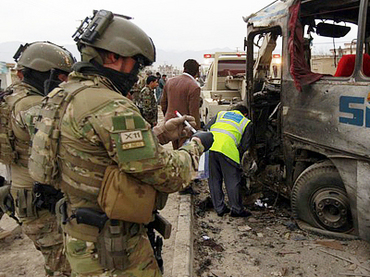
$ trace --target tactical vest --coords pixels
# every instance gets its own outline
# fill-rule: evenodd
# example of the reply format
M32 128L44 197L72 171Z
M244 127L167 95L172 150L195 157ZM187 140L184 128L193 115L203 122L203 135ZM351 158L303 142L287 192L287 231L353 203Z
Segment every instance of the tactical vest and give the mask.
M114 91L102 87L98 80L83 80L75 81L71 80L52 91L44 100L39 119L36 124L37 131L33 139L31 154L29 162L29 169L32 178L41 183L46 183L62 190L68 198L68 215L73 214L74 210L81 207L101 210L97 201L106 168L110 165L115 163L99 141L95 144L87 142L83 137L79 138L70 133L71 127L80 130L86 128L85 119L105 107L112 102L126 100L123 96ZM142 125L145 131L141 134L147 145L153 144L148 141L148 134L150 130L138 113L136 117L133 112L127 112L123 115L108 119L113 121L113 128L111 137L117 146L119 161L130 166L128 160L145 157L151 151L141 145L142 141L133 140L122 136L122 130L133 130L130 134L135 136L136 129ZM71 220L65 226L65 231L70 235L76 238L95 241L99 230L95 227L84 224L77 224L75 220ZM77 126L67 126L67 121L62 119L70 103L73 107L73 124ZM84 158L74 153L76 149L89 154L89 158ZM127 140L126 149L119 147L124 139ZM139 149L140 153L136 155L129 150Z
M8 88L0 97L0 162L7 165L17 163L27 168L29 153L29 137L22 139L16 139L14 133L12 123L12 113L14 113L14 109L20 102L21 106L16 109L22 111L26 111L40 101L41 97L37 91L33 87L23 83ZM25 122L31 129L33 126L33 121L31 118L31 122ZM21 101L26 98L27 98L27 101Z
M218 113L215 123L211 126L210 130L214 137L214 141L210 150L222 153L240 165L240 156L238 148L243 134L245 129L250 122L250 120L245 117L238 111L222 111Z
M36 124L37 131L33 139L29 167L31 177L38 182L53 185L69 195L76 195L81 198L88 199L92 206L97 207L97 199L105 171L108 166L115 163L100 143L94 144L88 143L82 138L77 138L68 131L72 128L82 129L87 127L83 121L93 113L101 109L111 102L123 100L123 96L114 91L99 86L99 80L85 80L76 82L69 82L54 90L44 99L43 107L40 112L40 117ZM140 153L135 155L131 150L118 147L121 143L122 138L120 129L131 129L135 130L138 124L138 120L131 112L126 115L110 118L114 122L112 138L117 146L119 160L123 163L136 157L145 156L147 148L139 145L132 150L139 149ZM79 126L62 126L62 119L73 98L73 123ZM72 150L78 149L84 153L89 153L90 159L82 158ZM130 145L134 147L142 142L133 140ZM147 134L143 134L144 140ZM145 145L151 145L148 141ZM61 136L61 129L64 128ZM133 166L127 163L127 166Z
M60 181L59 166L61 170L66 176L66 178L72 178L71 183L76 182L80 184L90 184L97 188L97 182L101 182L106 166L102 166L98 164L84 160L77 156L71 155L61 146L61 137L62 119L66 111L69 104L77 94L89 88L96 88L97 84L93 81L85 81L81 82L73 82L67 83L60 87L55 89L44 99L43 104L38 121L36 123L36 127L37 131L33 139L30 159L29 162L29 170L32 178L37 181L44 184L50 184L58 188ZM71 171L70 168L65 166L65 161L62 162L58 159L61 154L67 162L74 164L93 172L98 172L99 177L99 181L93 178L83 178L81 174ZM98 101L92 101L95 107L79 107L78 111L84 111L88 112L97 107L105 105L107 102L119 97L117 93L112 91L110 97L105 97L106 101L98 103L100 97L95 94L93 100L98 98ZM90 188L84 190L91 192ZM109 90L104 90L109 93Z

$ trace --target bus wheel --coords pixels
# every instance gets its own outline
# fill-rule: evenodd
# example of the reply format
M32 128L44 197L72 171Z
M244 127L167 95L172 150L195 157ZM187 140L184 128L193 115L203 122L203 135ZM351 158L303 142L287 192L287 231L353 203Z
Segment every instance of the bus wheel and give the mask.
M294 218L298 218L308 223L312 226L336 232L349 232L353 227L352 219L349 201L344 185L336 168L330 161L324 161L312 165L302 172L297 179L292 190L291 201L292 210Z

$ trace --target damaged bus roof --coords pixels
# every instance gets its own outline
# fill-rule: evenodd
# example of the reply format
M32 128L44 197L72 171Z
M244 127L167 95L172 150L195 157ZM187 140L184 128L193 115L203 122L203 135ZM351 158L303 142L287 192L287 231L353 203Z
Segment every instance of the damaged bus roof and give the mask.
M342 21L356 23L358 16L358 8L361 0L324 0L326 1L318 0L301 0L301 18L309 17L316 19L329 19ZM289 7L298 1L294 0L276 0L264 8L257 12L252 14L247 17L243 17L243 19L248 25L252 25L255 27L266 27L276 25L276 22L289 15Z
M257 12L252 14L247 17L243 17L243 20L249 25L251 24L256 27L261 27L265 26L274 25L273 23L282 18L288 15L288 9L292 4L295 0L280 1L278 0L273 2L264 8Z

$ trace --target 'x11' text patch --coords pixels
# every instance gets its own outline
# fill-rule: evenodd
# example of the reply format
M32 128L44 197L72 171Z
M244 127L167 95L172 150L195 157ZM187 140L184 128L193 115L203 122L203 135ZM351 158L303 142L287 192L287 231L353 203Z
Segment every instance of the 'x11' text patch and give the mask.
M139 130L138 131L134 131L124 132L120 133L121 137L122 148L124 149L128 149L137 148L145 146L145 144L143 140L142 132Z

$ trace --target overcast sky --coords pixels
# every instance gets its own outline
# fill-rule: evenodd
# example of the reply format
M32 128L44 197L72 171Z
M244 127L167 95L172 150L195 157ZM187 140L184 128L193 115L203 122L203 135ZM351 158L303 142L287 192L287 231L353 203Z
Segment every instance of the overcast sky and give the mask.
M229 1L207 0L157 0L153 1L145 0L73 0L58 1L52 0L1 0L0 17L0 43L12 41L31 42L41 40L47 40L61 45L74 44L71 36L79 25L81 20L88 16L92 16L92 9L105 9L117 13L134 17L134 23L143 29L153 40L158 49L169 50L200 50L226 47L241 50L243 45L243 39L246 34L246 26L241 16L247 16L271 3L273 0L235 0Z

